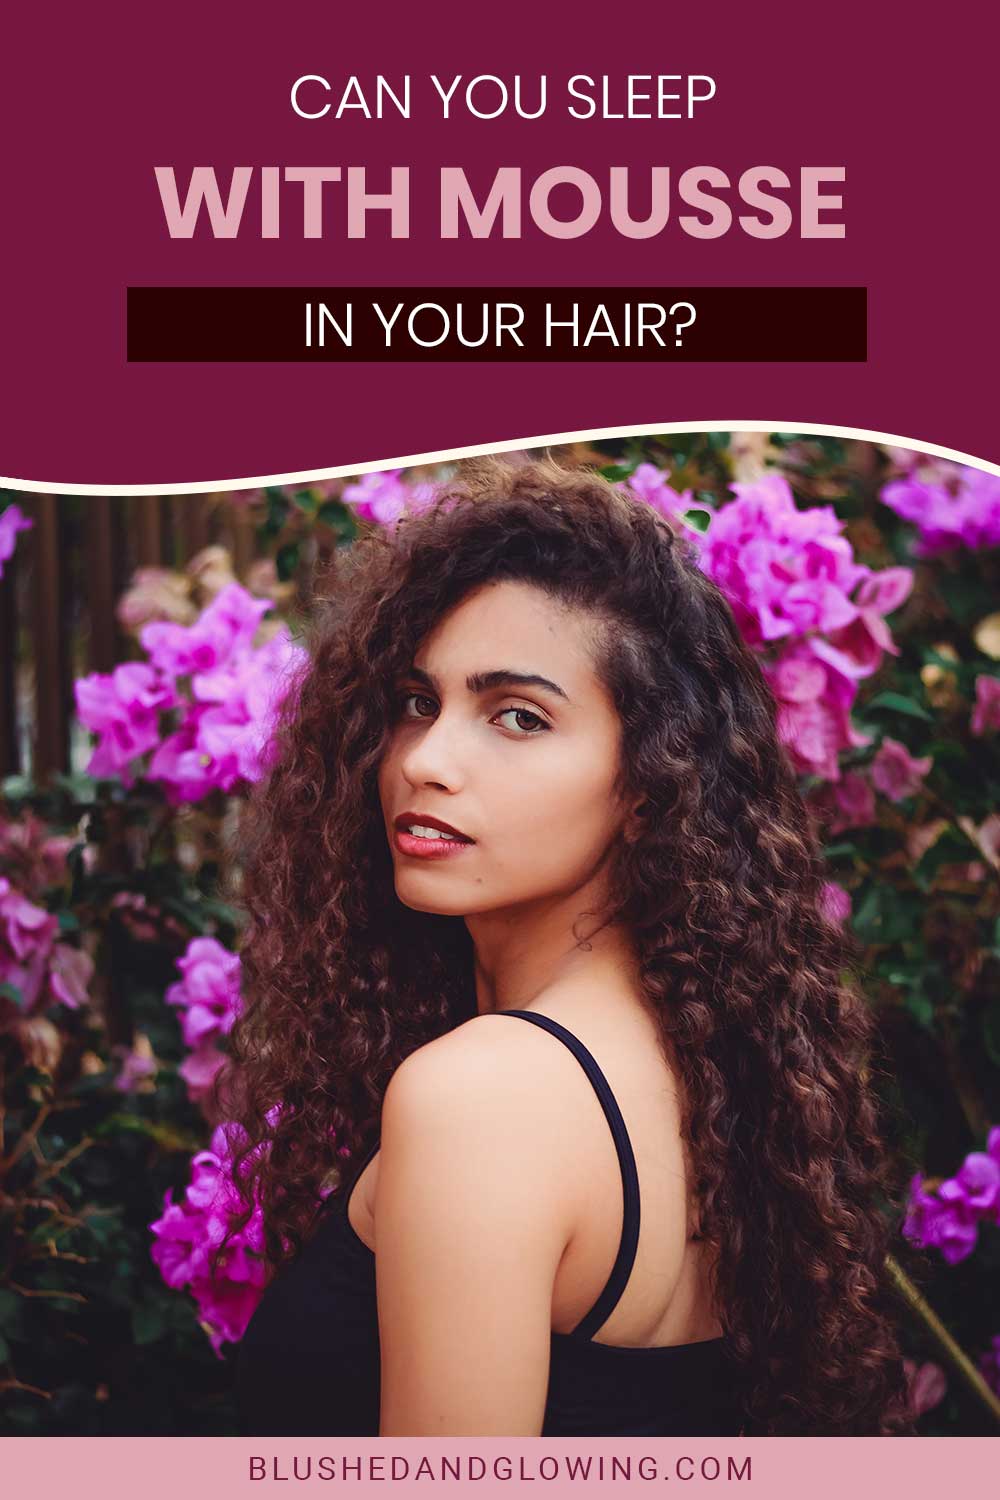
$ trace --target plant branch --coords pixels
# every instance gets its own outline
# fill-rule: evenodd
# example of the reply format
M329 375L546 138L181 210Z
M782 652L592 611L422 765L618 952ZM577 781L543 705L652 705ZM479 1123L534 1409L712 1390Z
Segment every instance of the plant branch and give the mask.
M910 1310L928 1331L944 1357L1000 1427L1000 1397L989 1386L982 1375L956 1341L910 1278L891 1254L886 1257L886 1265L895 1290Z

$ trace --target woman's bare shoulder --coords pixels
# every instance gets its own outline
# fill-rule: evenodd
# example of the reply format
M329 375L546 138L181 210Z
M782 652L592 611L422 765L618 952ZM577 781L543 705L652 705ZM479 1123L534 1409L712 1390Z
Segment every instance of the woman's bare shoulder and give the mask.
M383 1104L383 1135L405 1116L407 1129L423 1131L436 1142L431 1149L445 1153L467 1151L477 1139L490 1172L510 1172L536 1184L540 1191L557 1195L566 1225L578 1225L588 1202L587 1162L595 1151L604 1152L607 1123L579 1061L562 1041L523 1018L486 1011L412 1052L392 1075ZM439 1164L447 1171L447 1158Z
M544 1228L547 1242L559 1250L571 1236L579 1208L567 1182L563 1158L566 1140L565 1122L548 1089L545 1060L529 1047L513 1024L485 1016L478 1016L411 1053L394 1072L383 1100L379 1173L375 1197L376 1218L384 1180L395 1168L394 1181L411 1171L417 1179L468 1185L470 1212L482 1217L478 1204L484 1193Z
M529 1023L498 1019L498 1013L479 1014L412 1052L393 1073L384 1103L391 1108L405 1097L408 1108L426 1115L443 1109L454 1118L465 1109L473 1110L478 1118L492 1118L492 1123L510 1128L520 1121L530 1129L544 1130L552 1084L551 1054L537 1044L538 1029Z

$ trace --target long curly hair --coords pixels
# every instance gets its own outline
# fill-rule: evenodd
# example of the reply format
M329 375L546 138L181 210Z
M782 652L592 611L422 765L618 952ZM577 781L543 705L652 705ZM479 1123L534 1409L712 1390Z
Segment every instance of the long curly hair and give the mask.
M823 910L824 867L817 834L776 731L774 697L722 594L698 567L692 543L649 506L585 468L491 459L464 464L426 508L343 548L308 626L309 664L283 702L265 774L246 802L237 848L246 929L241 948L245 1009L231 1036L230 1109L245 1133L235 1175L248 1212L255 1196L264 1214L266 1258L273 1271L296 1253L315 1228L322 1201L375 1138L386 1085L407 1054L476 1014L471 940L462 918L413 911L398 900L377 790L378 767L399 706L396 684L431 627L476 586L503 579L523 581L594 615L601 675L620 716L622 791L643 801L642 835L617 841L609 854L610 919L633 934L644 994L682 1078L684 1141L713 1269L713 1292L749 1434L874 1435L904 1431L905 1380L887 1276L889 1169L872 1081L873 1022L857 983L849 937Z

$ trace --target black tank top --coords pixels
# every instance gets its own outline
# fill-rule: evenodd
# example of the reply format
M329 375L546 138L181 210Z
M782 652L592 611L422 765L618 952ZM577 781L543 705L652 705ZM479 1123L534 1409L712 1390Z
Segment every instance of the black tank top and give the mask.
M239 1426L245 1436L379 1436L380 1364L374 1253L357 1235L346 1213L352 1188L380 1146L377 1140L352 1172L349 1183L330 1197L318 1229L293 1261L283 1266L264 1292L238 1348L236 1389ZM594 1057L575 1035L546 1015L514 1009L494 1013L525 1018L563 1041L580 1061L596 1091L613 1134L623 1178L624 1212L620 1245L608 1281L591 1309L570 1333L552 1332L549 1382L541 1436L738 1436L741 1429L724 1337L670 1346L630 1347L594 1342L592 1336L610 1315L628 1281L637 1248L640 1214L638 1178L633 1151L618 1104Z

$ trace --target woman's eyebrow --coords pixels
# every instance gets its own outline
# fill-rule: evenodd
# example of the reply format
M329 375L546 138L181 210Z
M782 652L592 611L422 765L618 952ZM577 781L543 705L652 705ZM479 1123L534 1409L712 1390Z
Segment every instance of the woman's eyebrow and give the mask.
M513 669L504 668L474 673L466 677L466 686L470 692L478 694L497 687L516 686L530 686L543 687L570 703L569 697L557 683L539 674L519 672ZM413 665L408 673L411 677L437 690L436 681L432 675Z

